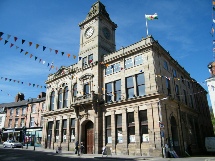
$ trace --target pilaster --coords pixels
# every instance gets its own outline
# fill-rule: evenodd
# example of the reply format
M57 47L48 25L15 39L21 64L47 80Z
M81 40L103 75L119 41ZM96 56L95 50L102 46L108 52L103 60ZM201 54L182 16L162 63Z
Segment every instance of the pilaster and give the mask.
M122 131L123 139L122 148L122 152L124 155L128 155L128 141L127 126L127 109L123 109L122 112Z

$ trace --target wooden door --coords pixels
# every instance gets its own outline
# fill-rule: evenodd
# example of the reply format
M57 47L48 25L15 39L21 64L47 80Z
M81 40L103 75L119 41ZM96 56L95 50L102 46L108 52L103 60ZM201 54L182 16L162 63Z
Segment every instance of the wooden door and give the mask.
M94 139L94 133L93 124L94 123L90 122L86 124L86 128L87 142L87 146L86 144L87 149L85 150L87 150L87 154L93 154Z

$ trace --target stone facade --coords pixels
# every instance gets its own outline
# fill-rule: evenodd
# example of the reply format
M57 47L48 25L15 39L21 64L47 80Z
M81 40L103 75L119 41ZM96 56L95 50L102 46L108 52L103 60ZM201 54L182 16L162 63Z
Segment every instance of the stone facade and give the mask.
M204 152L204 137L213 135L213 130L209 115L208 105L206 96L207 92L194 80L190 76L184 68L180 66L162 46L150 36L143 38L134 44L115 51L115 30L117 25L112 22L103 4L99 0L91 8L85 20L79 24L80 28L80 44L79 59L78 63L67 67L61 67L58 72L49 75L46 82L47 86L46 97L46 109L43 114L45 120L43 128L43 136L42 143L45 148L55 148L60 145L65 150L75 150L75 141L84 142L86 153L101 153L102 147L106 146L111 148L112 152L116 154L162 156L162 148L166 142L171 149L174 149L178 155L183 156L185 149L188 144L192 144L194 152Z

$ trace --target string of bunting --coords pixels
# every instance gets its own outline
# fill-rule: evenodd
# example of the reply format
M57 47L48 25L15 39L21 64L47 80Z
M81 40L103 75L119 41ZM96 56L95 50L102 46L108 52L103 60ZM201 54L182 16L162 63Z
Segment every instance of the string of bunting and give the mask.
M2 77L1 76L1 80L4 80L10 82L14 82L15 84L15 82L28 85L29 86L40 88L46 88L46 86L37 85L33 83L25 83L21 81L8 78Z
M28 41L28 44L30 47L34 45L32 44L35 44L36 49L37 49L41 46L42 46L42 50L45 51L48 47L50 52L54 51L56 55L57 54L60 52L60 51L56 49L49 48L50 47L43 46L39 44L34 43L32 41ZM7 39L5 40L6 44L9 39L10 39L11 35L9 34L5 34L7 35ZM13 36L14 40L15 43L19 38L15 36ZM21 39L21 43L23 44L27 42L26 41L25 39ZM68 53L66 55L69 59L71 55L72 54ZM4 36L4 32L0 32L0 38L3 34ZM62 57L65 53L66 52L61 51L61 52ZM73 58L76 59L76 55L73 55ZM11 48L14 44L12 43L10 44Z
M30 54L30 58L34 57L35 62L36 61L39 60L39 64L40 63L44 64L42 65L46 64L46 61L42 59L37 57L37 56L32 55L34 54ZM50 67L49 70L53 69L55 67L53 62L51 63L47 63L47 67ZM25 56L29 54L29 52L24 50L25 49L20 49L20 53L24 53ZM5 40L4 45L5 45L10 41L7 40ZM13 46L11 42L10 48L11 48L15 45L13 43ZM21 47L17 46L16 45L16 49L19 49ZM0 36L0 41L3 40L2 36L1 38ZM56 67L56 70L58 70L58 67Z

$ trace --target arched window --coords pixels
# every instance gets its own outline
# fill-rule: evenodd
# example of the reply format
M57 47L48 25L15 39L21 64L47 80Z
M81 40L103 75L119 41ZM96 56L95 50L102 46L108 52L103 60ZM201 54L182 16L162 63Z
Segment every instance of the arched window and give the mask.
M65 87L64 90L63 103L63 108L69 107L68 106L68 87Z
M64 90L60 89L58 95L58 109L61 109L63 104L63 91Z
M76 98L77 96L77 83L75 83L73 87L73 97Z
M50 111L54 110L54 104L55 92L53 90L50 96Z

